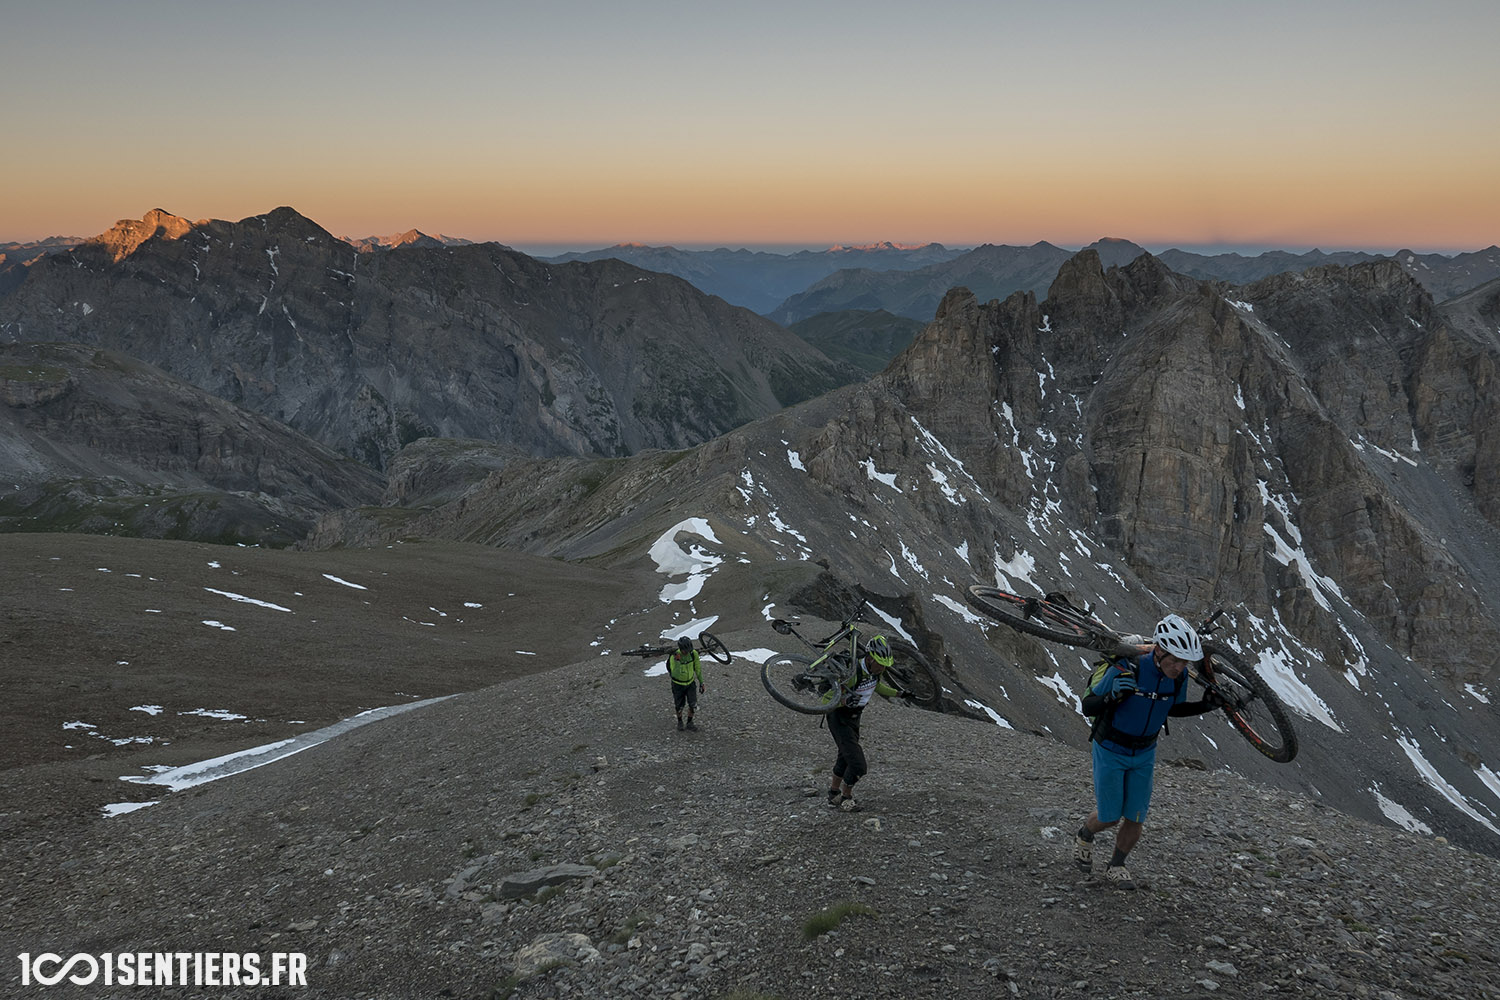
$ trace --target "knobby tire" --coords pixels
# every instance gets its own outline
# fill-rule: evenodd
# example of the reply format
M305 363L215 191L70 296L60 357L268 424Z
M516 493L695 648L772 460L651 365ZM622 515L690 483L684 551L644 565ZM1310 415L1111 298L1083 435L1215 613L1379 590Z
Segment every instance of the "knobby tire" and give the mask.
M1223 692L1230 695L1250 693L1255 697L1241 710L1223 709L1235 729L1258 751L1273 761L1280 763L1290 762L1298 753L1298 742L1284 704L1265 681L1239 655L1215 642L1204 642L1204 651Z
M838 679L831 664L824 662L813 668L811 657L794 654L775 654L763 662L761 676L764 687L777 702L797 712L812 715L825 715L837 708L841 700L838 691Z
M894 664L884 672L886 680L903 693L911 696L912 703L922 708L938 708L942 695L942 688L931 665L915 646L902 640L888 640L894 657Z
M971 605L991 618L1015 629L1058 643L1096 648L1108 630L1088 628L1070 621L1041 598L1026 598L992 587L973 585L965 589L966 597Z
M723 642L711 633L705 631L699 635L699 648L717 662L724 664L731 662L732 655Z

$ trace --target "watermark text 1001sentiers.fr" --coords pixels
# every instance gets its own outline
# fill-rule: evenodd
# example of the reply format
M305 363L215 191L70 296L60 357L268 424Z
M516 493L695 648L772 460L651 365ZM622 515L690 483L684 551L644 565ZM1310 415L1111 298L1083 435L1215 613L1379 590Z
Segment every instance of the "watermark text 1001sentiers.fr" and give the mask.
M75 954L66 959L54 953L20 954L22 985L56 985L65 979L77 985L148 986L306 986L306 955L302 953L270 953L265 960L257 953L212 952L127 952L95 955Z

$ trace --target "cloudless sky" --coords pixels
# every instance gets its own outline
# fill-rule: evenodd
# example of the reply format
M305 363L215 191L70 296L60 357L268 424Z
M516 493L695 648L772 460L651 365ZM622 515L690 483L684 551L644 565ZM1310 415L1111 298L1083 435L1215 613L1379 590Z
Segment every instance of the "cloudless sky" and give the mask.
M416 229L527 248L597 247L625 241L692 246L859 244L873 241L1082 245L1107 235L1147 245L1475 250L1500 241L1500 1L1297 0L1002 3L997 0L758 0L754 3L591 0L402 0L0 0L0 241L92 235L156 207L189 218L241 219L287 204L337 235L359 237Z

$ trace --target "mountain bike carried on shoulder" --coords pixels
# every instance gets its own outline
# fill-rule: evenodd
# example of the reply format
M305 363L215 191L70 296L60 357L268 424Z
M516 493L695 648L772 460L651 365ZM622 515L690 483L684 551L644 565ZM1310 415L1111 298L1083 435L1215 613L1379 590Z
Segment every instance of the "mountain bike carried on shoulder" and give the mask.
M1260 753L1278 763L1290 762L1298 753L1298 743L1286 707L1272 689L1240 655L1222 643L1208 639L1224 609L1215 610L1196 627L1203 640L1204 660L1189 664L1188 676L1223 703L1223 710L1236 730ZM1064 593L1052 592L1042 597L1023 596L992 587L969 586L965 592L968 603L992 619L1029 634L1058 643L1090 649L1113 658L1137 657L1145 650L1102 623L1089 606L1078 608Z
M722 664L731 663L732 655L723 642L712 633L704 631L697 638L695 647L698 652L705 655ZM622 651L620 655L648 658L664 658L679 647L674 643L669 646L658 646L644 645L631 649Z
M770 624L779 634L796 636L817 655L775 654L763 661L762 684L777 702L797 712L814 715L828 714L840 705L845 686L855 675L859 657L864 655L866 642L877 633L862 617L867 602L863 601L826 639L810 640L797 631L798 620L775 619ZM936 708L941 701L942 689L930 664L914 645L903 640L886 637L893 655L893 665L884 671L881 680L897 690L902 698L922 707Z

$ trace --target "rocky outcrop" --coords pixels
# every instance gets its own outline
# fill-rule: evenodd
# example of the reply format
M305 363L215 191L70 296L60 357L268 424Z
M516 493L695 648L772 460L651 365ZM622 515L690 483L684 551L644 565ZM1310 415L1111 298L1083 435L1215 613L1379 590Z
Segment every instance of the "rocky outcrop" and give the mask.
M51 364L34 362L29 363L19 358L12 358L8 364L0 368L0 404L14 408L24 408L46 405L64 396L74 388L76 381L67 369Z
M1301 551L1337 583L1338 595L1382 627L1401 652L1454 678L1489 673L1494 632L1475 593L1469 560L1452 555L1423 516L1383 480L1392 464L1417 463L1414 443L1435 423L1434 406L1493 407L1494 395L1483 382L1497 354L1472 349L1455 365L1449 329L1423 289L1393 262L1314 270L1233 292L1174 275L1149 255L1107 273L1088 250L1061 268L1044 303L1022 295L983 306L961 289L949 294L931 325L882 380L899 398L900 407L861 409L826 428L809 470L849 490L849 445L876 440L880 453L898 455L912 435L900 426L907 411L964 459L966 471L1001 502L1041 513L1051 504L1071 514L1129 564L1170 607L1199 607L1248 597L1276 614L1336 661L1351 649L1325 608L1332 591L1306 582L1291 550ZM1477 465L1471 436L1429 471L1439 477ZM1455 652L1451 634L1476 629L1488 638ZM1475 426L1468 413L1454 425ZM1003 542L995 559L1013 554Z

